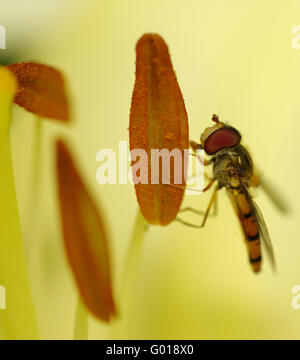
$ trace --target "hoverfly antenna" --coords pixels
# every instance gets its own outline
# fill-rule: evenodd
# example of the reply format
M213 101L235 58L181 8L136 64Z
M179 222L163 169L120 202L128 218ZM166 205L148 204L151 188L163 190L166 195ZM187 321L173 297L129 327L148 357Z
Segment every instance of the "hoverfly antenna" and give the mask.
M216 122L214 123L219 123L220 121L219 120L219 116L215 114L213 114L212 117L212 121Z

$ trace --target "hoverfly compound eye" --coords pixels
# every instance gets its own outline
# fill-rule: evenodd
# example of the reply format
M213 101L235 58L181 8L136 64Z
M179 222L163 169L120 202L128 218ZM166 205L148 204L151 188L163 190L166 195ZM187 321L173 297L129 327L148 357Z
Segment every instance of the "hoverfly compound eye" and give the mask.
M203 147L207 139L211 134L219 129L223 128L225 125L224 123L220 122L218 122L218 123L212 126L205 128L205 129L200 138L200 141L202 145Z
M240 133L234 128L232 127L227 126L223 126L223 127L217 129L209 134L209 135L205 140L203 146L204 144L204 148L205 152L209 155L212 155L221 150L225 148L233 147L238 145L240 143L241 137Z

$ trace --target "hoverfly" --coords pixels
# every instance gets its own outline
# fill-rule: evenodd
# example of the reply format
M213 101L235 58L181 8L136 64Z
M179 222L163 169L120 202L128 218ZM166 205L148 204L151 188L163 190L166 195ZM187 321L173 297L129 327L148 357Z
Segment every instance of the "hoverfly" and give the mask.
M275 269L274 254L269 234L262 214L248 191L251 186L258 187L258 179L254 172L252 159L245 147L240 144L241 140L241 135L236 129L220 121L218 115L213 115L212 119L216 124L205 129L200 138L200 144L192 141L189 144L196 154L197 149L203 149L207 155L211 156L210 160L204 160L204 165L213 165L213 176L208 184L203 191L209 190L216 181L217 183L206 211L201 225L193 225L179 218L176 219L186 225L199 228L204 226L211 208L215 202L217 193L220 189L225 188L230 198L242 228L246 242L249 255L249 260L254 272L260 272L262 258L261 251L261 241L263 242L270 258L272 264ZM199 214L200 212L191 208L186 208L181 211L189 210Z

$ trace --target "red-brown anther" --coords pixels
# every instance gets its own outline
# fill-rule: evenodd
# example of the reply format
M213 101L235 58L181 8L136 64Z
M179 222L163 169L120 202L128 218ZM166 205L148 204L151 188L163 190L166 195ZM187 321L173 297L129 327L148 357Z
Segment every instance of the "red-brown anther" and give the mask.
M136 48L136 77L131 106L130 119L130 150L137 149L144 149L148 155L149 168L148 175L148 184L135 184L136 195L142 212L148 222L154 224L167 225L175 218L183 198L185 183L183 178L181 185L182 189L163 184L161 180L162 174L160 173L160 184L151 184L151 149L181 149L183 159L183 149L188 149L189 145L188 132L188 120L183 98L177 82L166 43L158 34L145 34L138 42ZM170 175L170 183L174 185L174 167L171 161ZM182 165L182 175L185 173Z
M56 151L58 190L64 242L68 260L70 264L80 293L83 300L90 312L100 319L108 322L116 312L114 299L113 299L107 234L105 228L104 223L96 206L92 198L88 192L75 166L69 151L66 146L62 141L57 141Z
M42 117L52 118L58 120L65 121L69 121L69 114L68 103L65 91L64 80L62 74L57 70L51 67L42 64L31 62L25 62L23 63L17 63L9 65L8 69L12 71L16 77L18 82L18 90L14 99L14 102L25 109Z

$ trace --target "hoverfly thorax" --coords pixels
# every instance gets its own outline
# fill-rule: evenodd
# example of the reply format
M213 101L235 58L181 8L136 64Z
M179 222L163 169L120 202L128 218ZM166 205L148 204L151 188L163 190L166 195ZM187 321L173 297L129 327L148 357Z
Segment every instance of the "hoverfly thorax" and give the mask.
M242 183L248 185L251 178L253 174L253 169L252 160L249 154L245 148L241 145L237 145L237 146L220 150L214 157L214 161L213 168L214 176L218 181L220 187L224 186L231 189L235 189L240 187Z

